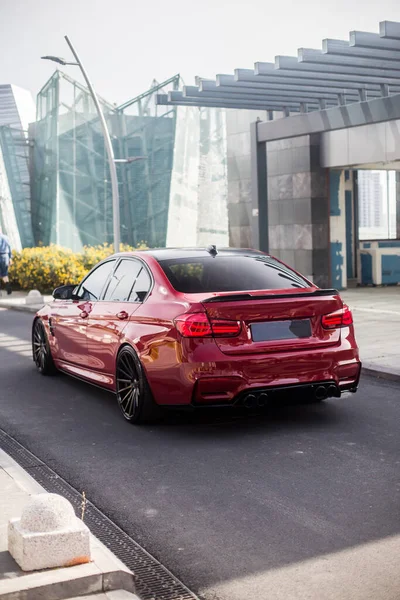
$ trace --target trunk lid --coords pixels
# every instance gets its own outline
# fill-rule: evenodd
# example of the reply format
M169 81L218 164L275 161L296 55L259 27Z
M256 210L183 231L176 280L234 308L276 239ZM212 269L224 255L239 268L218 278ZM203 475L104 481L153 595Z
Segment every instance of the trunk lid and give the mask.
M302 351L332 346L340 342L341 329L327 330L322 327L321 319L323 315L331 313L342 308L343 303L337 291L305 288L301 290L258 291L249 293L217 294L202 301L203 306L209 318L240 321L242 325L240 335L233 337L216 337L215 342L224 354L253 354L260 353Z

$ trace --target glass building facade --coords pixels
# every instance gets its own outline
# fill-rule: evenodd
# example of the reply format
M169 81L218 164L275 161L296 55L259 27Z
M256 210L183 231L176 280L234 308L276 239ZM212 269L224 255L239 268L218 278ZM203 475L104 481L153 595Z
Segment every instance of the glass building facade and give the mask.
M30 176L29 169L29 158L28 123L34 119L34 105L30 93L14 85L5 84L0 86L0 229L9 236L13 248L19 249L23 246L30 246L34 244L31 215Z
M19 249L21 248L21 241L13 203L13 199L11 193L9 177L6 168L2 144L0 144L0 231L4 233L9 237L12 247ZM0 136L2 133L3 128L0 128Z
M229 244L227 198L227 178L225 112L220 109L201 109L194 107L164 107L155 105L156 94L179 89L181 82L178 75L160 84L154 82L148 91L118 107L101 99L102 106L112 138L116 158L129 159L129 163L117 163L120 198L121 242L134 245L144 242L153 247L169 245ZM31 161L32 222L35 244L56 243L78 251L84 246L113 241L112 196L108 165L100 123L91 98L86 88L58 70L38 94L36 122L30 125L30 137L33 141Z

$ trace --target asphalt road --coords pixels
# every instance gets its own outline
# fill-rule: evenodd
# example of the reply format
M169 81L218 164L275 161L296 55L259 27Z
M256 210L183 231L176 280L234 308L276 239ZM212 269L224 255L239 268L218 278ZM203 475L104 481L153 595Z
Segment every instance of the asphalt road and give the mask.
M269 600L279 596L273 586L290 581L292 592L286 590L284 598L330 598L329 594L318 592L318 587L339 568L344 573L358 562L374 582L379 573L394 595L373 593L374 600L400 597L398 566L400 530L400 385L365 378L357 394L319 406L283 407L264 417L256 416L240 419L205 417L168 417L164 423L137 428L123 421L113 396L62 375L47 379L37 374L22 340L29 341L32 315L0 309L0 425L80 491L84 489L89 499L155 556L193 590L209 600ZM396 559L396 570L390 570L389 559L375 561L386 554ZM372 577L367 556L374 556L377 575ZM305 587L302 593L293 591L296 585ZM370 597L366 593L348 598ZM314 585L316 595L309 594Z

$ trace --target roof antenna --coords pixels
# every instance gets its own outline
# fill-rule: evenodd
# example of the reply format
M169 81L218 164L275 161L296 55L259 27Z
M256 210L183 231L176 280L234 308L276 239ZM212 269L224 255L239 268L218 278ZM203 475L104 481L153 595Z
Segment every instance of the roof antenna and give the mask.
M216 256L218 253L217 249L215 245L209 245L206 250L212 257L216 257Z

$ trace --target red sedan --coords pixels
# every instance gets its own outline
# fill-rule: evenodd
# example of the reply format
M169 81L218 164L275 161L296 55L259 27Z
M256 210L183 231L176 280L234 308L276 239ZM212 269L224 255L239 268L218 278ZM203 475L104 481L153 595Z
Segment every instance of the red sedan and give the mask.
M115 392L123 416L130 422L138 423L148 420L159 407L263 406L273 399L290 394L313 401L320 401L328 397L340 397L343 391L356 392L361 368L351 312L335 289L320 289L278 260L258 251L229 249L219 250L211 246L207 249L164 249L114 255L96 265L80 284L64 286L54 291L54 302L38 311L33 324L33 357L39 371L45 376L59 370Z

